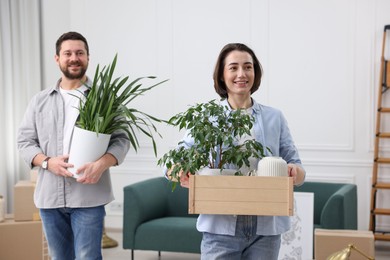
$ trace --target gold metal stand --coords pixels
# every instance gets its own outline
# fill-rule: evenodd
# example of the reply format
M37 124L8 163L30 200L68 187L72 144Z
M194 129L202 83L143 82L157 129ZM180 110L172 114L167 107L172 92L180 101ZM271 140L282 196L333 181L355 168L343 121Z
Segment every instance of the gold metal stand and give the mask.
M349 244L347 248L344 249L333 254L326 259L329 260L345 260L350 259L351 251L354 250L361 254L363 256L367 259L372 260L374 260L375 259L367 255L361 251L355 246L353 244Z
M118 246L118 242L115 240L111 238L106 234L105 229L104 227L103 231L102 242L102 248L111 248L116 247Z

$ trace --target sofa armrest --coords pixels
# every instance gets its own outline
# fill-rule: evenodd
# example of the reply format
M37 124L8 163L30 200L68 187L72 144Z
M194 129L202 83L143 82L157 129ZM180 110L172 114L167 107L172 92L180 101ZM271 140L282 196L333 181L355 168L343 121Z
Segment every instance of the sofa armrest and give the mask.
M167 192L167 182L164 177L159 177L132 184L124 187L124 204L123 227L123 248L130 249L134 248L135 234L138 226L143 223L152 219L163 217L165 215L167 208L166 202Z
M330 197L324 206L321 214L321 218L320 222L321 228L330 229L357 229L357 190L356 185L352 184L345 184L335 193Z

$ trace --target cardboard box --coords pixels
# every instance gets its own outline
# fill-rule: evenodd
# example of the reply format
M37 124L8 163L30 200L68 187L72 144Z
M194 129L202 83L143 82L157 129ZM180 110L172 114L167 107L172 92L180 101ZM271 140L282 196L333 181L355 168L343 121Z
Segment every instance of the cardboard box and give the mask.
M291 177L286 177L234 176L215 176L191 175L189 189L189 214L221 214L244 215L288 216L293 216L293 181Z
M315 260L324 260L334 253L342 250L348 247L349 244L353 244L357 248L366 255L375 258L375 253L374 236L371 231L349 230L337 230L319 229L315 229ZM364 257L356 251L352 249L350 255L350 259L367 259Z
M48 251L47 243L43 233L42 225L41 221L16 222L12 219L6 219L4 222L0 223L0 259L24 260L28 259L39 260L46 260L50 259Z
M14 221L33 221L40 220L39 210L35 206L33 199L35 187L35 183L30 181L22 180L17 183L14 187Z

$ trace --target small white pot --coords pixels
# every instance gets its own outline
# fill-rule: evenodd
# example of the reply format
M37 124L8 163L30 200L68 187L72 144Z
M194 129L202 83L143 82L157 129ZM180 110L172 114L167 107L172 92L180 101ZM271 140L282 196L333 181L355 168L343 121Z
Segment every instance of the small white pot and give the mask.
M286 161L284 160L280 157L264 157L259 161L257 171L257 175L260 176L275 176L273 177L280 176L288 176L288 169Z
M72 167L67 169L72 173L74 178L79 178L82 174L76 174L76 170L83 165L89 162L94 162L106 153L107 149L110 139L111 135L107 134L102 134L82 129L78 127L75 127L73 133L70 149L68 162L74 165L73 169Z

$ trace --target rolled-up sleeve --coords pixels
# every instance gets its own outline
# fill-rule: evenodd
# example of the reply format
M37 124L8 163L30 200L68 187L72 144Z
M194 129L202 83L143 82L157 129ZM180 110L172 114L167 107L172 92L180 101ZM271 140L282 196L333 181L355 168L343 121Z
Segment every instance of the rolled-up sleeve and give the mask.
M107 149L107 153L109 153L113 155L116 159L119 165L123 162L126 156L126 155L130 148L130 142L125 131L115 131L111 136L111 137L108 148Z

